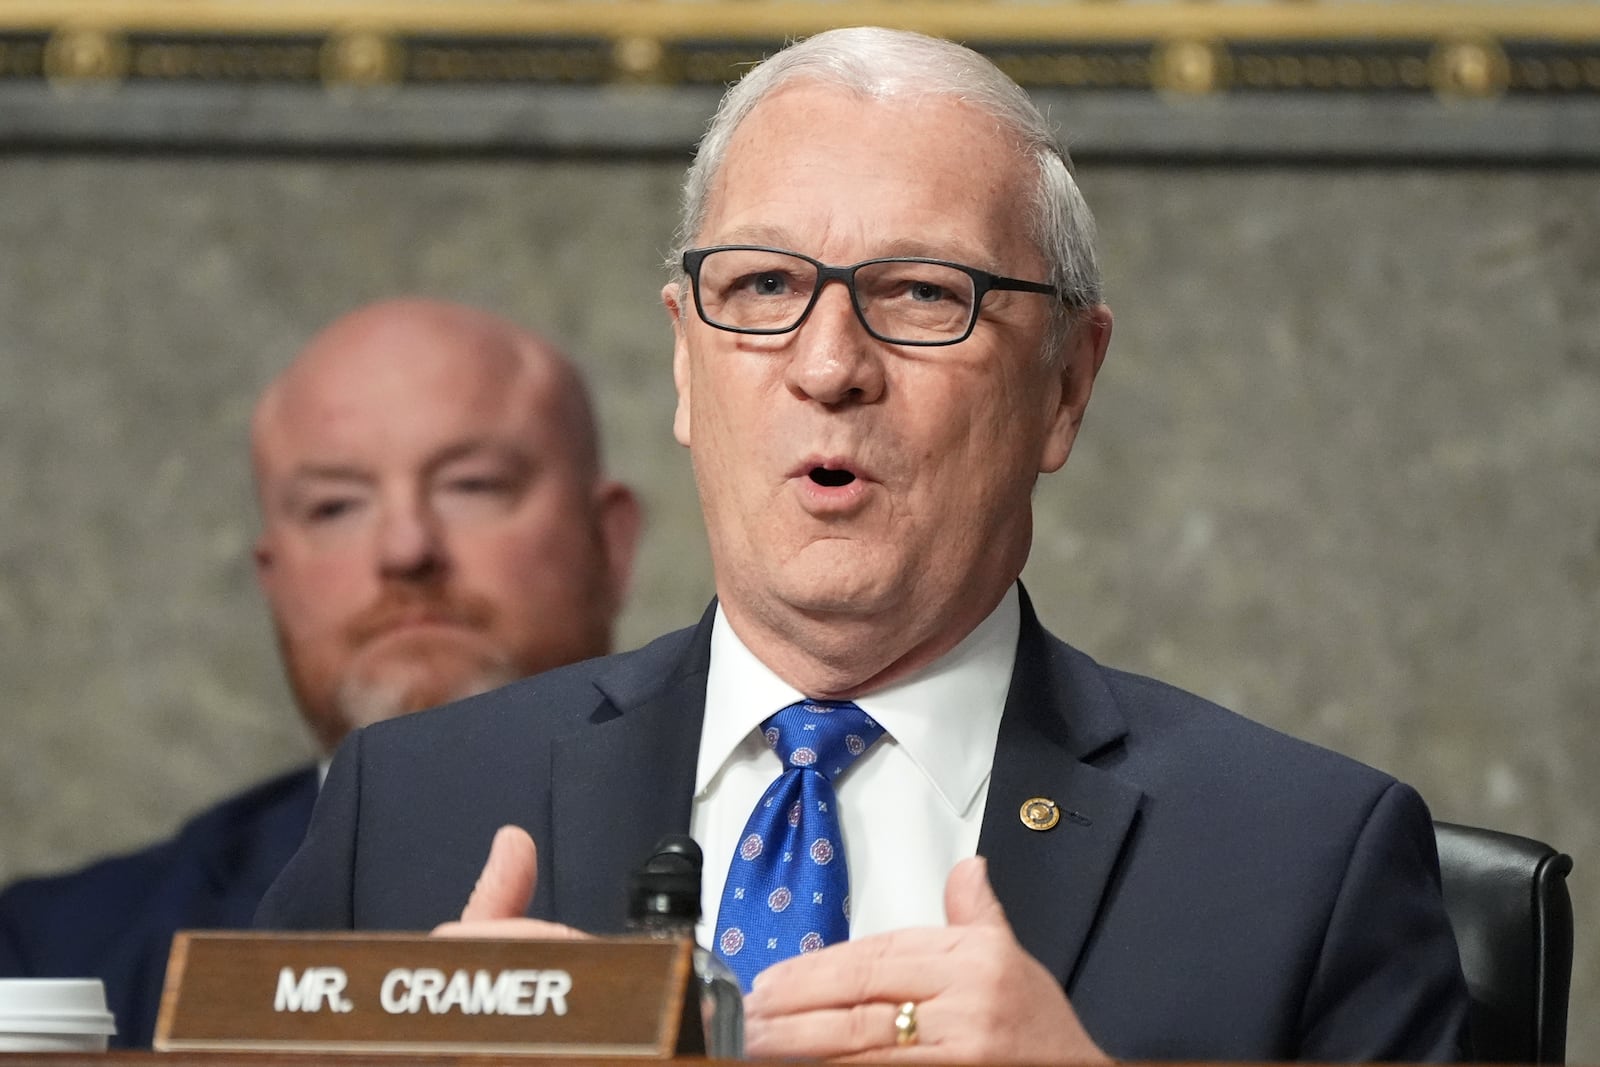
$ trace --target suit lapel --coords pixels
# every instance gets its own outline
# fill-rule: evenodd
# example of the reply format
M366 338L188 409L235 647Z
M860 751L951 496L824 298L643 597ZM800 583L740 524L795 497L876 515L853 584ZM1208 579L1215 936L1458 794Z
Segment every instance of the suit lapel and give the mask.
M991 883L1022 946L1067 984L1082 952L1141 801L1142 791L1091 762L1094 756L1118 746L1127 729L1093 662L1044 632L1024 592L1022 603L1023 617L1015 670L1002 719L978 849L988 860ZM1037 797L1054 802L1060 817L1049 829L1034 829L1022 815L1023 804Z
M659 642L657 650L645 650L595 679L601 698L587 726L553 742L551 794L551 853L548 866L541 857L541 869L553 872L551 914L562 922L597 933L618 931L625 925L627 876L650 855L663 833L688 833L706 687L714 603L695 628Z

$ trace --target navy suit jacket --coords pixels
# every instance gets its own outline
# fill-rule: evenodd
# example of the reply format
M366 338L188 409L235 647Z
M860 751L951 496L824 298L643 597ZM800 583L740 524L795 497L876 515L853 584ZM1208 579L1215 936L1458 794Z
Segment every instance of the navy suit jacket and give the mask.
M1021 945L1059 977L1088 1032L1113 1056L1132 1059L1448 1060L1461 1054L1468 998L1442 900L1430 817L1416 792L1374 769L1275 732L1165 684L1105 668L1044 632L1024 596L1023 624L977 847ZM707 676L711 614L698 627L669 635L636 652L568 666L448 707L383 723L352 735L335 759L305 843L264 900L256 924L275 929L424 929L459 915L500 824L521 824L536 840L541 875L529 914L601 933L623 929L626 877L665 832L687 832ZM1025 800L1052 797L1064 812L1054 829L1035 832L1018 815Z
M17 882L0 894L0 977L101 977L118 1028L112 1046L139 1048L151 1045L172 937L176 930L248 928L262 895L301 843L317 794L317 772L312 766L263 783L198 815L172 839L131 854L103 860L76 872Z

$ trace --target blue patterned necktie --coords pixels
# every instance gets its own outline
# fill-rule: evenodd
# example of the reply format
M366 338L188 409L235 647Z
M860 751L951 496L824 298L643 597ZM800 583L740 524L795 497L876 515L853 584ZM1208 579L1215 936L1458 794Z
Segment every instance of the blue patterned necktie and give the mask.
M783 761L784 771L768 788L749 818L729 870L718 914L716 947L747 993L757 973L785 958L849 939L849 886L833 782L885 732L854 703L807 700L785 707L763 723L765 739Z

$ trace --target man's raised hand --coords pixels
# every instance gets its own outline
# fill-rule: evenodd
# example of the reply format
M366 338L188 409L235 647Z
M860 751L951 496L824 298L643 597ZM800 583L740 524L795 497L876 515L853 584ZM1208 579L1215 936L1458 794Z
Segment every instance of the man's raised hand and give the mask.
M759 975L746 1001L746 1052L752 1058L825 1058L970 1063L1109 1063L1084 1029L1055 977L1019 945L987 880L985 861L972 857L953 867L945 892L947 926L906 929L845 942L780 962ZM908 1016L915 1029L903 1035L896 1018Z
M496 832L489 855L459 920L442 924L432 931L434 936L453 938L568 939L588 937L585 933L561 924L525 917L537 883L537 851L531 836L519 826L505 825Z

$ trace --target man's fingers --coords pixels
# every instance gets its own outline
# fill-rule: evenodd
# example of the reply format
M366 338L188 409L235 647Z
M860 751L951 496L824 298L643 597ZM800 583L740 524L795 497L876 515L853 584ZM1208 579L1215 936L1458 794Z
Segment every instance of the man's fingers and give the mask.
M947 922L952 926L986 926L1010 929L1002 907L994 893L987 876L987 866L985 858L973 856L958 862L948 876L945 892L945 907Z
M508 918L483 920L446 922L433 929L432 936L444 938L501 940L509 939L528 940L563 940L589 938L588 934L562 924L526 918Z
M826 1009L790 1015L765 1016L757 1012L746 1015L746 1056L751 1059L834 1058L857 1056L882 1059L896 1044L895 1016L897 1007L882 1003L869 1003L847 1008Z
M1110 1063L1087 1034L1054 975L1020 947L989 884L985 861L975 856L954 866L946 884L947 927L911 928L847 941L773 965L759 976L745 1002L748 1048L752 1056L766 1059L825 1058L862 1062L945 1063ZM896 1030L902 1004L907 1007L905 1033Z
M896 1020L900 1013L899 1003L871 1002L847 1008L834 1008L768 1017L758 1012L746 1015L746 1054L749 1059L822 1059L873 1063L896 1062L962 1062L941 1034L940 1022L950 1011L937 1004L915 1003L916 1021L915 1040L901 1045Z
M788 958L760 973L745 1000L746 1010L775 1016L880 1002L887 1003L930 999L945 990L954 980L949 972L952 955L961 946L962 932L946 927L908 928L835 944L817 952Z
M496 832L488 858L461 916L461 923L520 918L525 915L534 893L537 875L537 859L535 845L528 833L518 826L505 825Z

